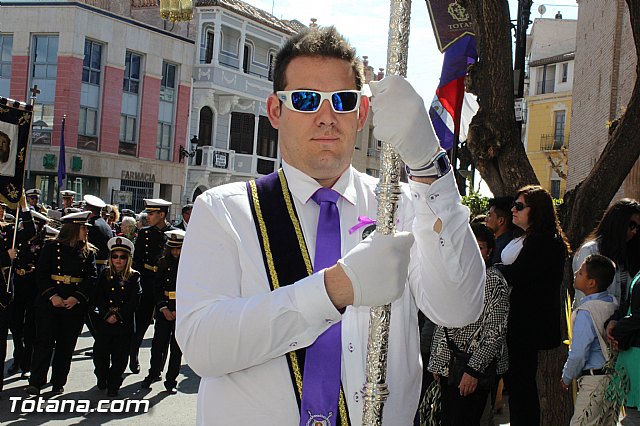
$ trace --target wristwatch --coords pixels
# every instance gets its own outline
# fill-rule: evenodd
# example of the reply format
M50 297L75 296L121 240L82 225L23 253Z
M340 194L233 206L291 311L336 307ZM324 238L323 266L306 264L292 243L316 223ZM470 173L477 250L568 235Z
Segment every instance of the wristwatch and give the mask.
M426 166L418 169L412 169L408 166L406 166L406 171L408 175L417 177L428 178L439 178L447 174L451 170L451 165L448 157L446 151L440 151Z

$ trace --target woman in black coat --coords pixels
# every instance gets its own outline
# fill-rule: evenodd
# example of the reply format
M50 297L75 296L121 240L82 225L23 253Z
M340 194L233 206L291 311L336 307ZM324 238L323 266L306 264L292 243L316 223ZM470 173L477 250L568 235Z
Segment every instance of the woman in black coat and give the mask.
M510 263L499 266L511 288L507 338L509 357L509 369L506 376L509 392L510 421L512 426L540 425L540 410L536 379L538 360L538 350L555 348L561 344L561 287L564 266L569 250L569 246L559 224L550 194L541 186L527 186L518 191L512 210L514 224L524 231L523 236L512 240L503 252L503 262Z
M107 267L100 274L93 299L93 305L97 307L98 312L95 324L95 340L93 350L94 370L97 380L97 387L101 390L108 389L108 396L116 397L123 380L122 376L126 368L132 338L135 331L134 312L138 305L141 293L140 280L140 274L131 268L133 249L133 243L125 237L114 237L109 240L107 244L110 254Z
M50 363L52 367L51 383L54 394L62 394L70 369L72 356L78 337L83 326L88 304L97 276L95 258L95 247L88 243L88 216L90 211L68 214L62 218L62 228L56 239L50 241L43 247L36 269L36 277L38 288L38 297L36 301L36 333L29 385L25 390L32 395L39 395L42 387L47 381L47 375Z

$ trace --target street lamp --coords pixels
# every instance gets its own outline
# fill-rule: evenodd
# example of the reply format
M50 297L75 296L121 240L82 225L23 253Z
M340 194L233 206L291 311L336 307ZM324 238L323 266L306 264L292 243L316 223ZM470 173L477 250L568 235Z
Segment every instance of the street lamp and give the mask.
M191 158L195 156L197 147L198 145L198 140L197 136L194 135L190 141L190 146L191 150L187 151L181 144L179 147L179 162L183 162L181 161L186 157L187 157Z

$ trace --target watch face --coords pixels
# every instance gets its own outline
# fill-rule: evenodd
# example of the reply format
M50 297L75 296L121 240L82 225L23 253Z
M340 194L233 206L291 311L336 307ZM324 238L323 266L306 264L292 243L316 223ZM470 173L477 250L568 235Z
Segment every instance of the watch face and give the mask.
M439 171L440 176L444 175L449 172L450 167L450 163L446 153L444 155L440 155L436 160L437 167Z

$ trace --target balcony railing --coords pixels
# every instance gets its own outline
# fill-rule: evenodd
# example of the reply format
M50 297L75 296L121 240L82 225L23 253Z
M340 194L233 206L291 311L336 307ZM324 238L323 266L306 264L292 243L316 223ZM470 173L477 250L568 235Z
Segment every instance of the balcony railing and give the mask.
M540 141L540 150L545 151L560 150L564 146L566 147L565 141L567 141L566 135L562 134L542 134Z
M536 95L551 93L553 93L555 88L555 80L551 79L552 80L548 80L537 82L536 87Z

